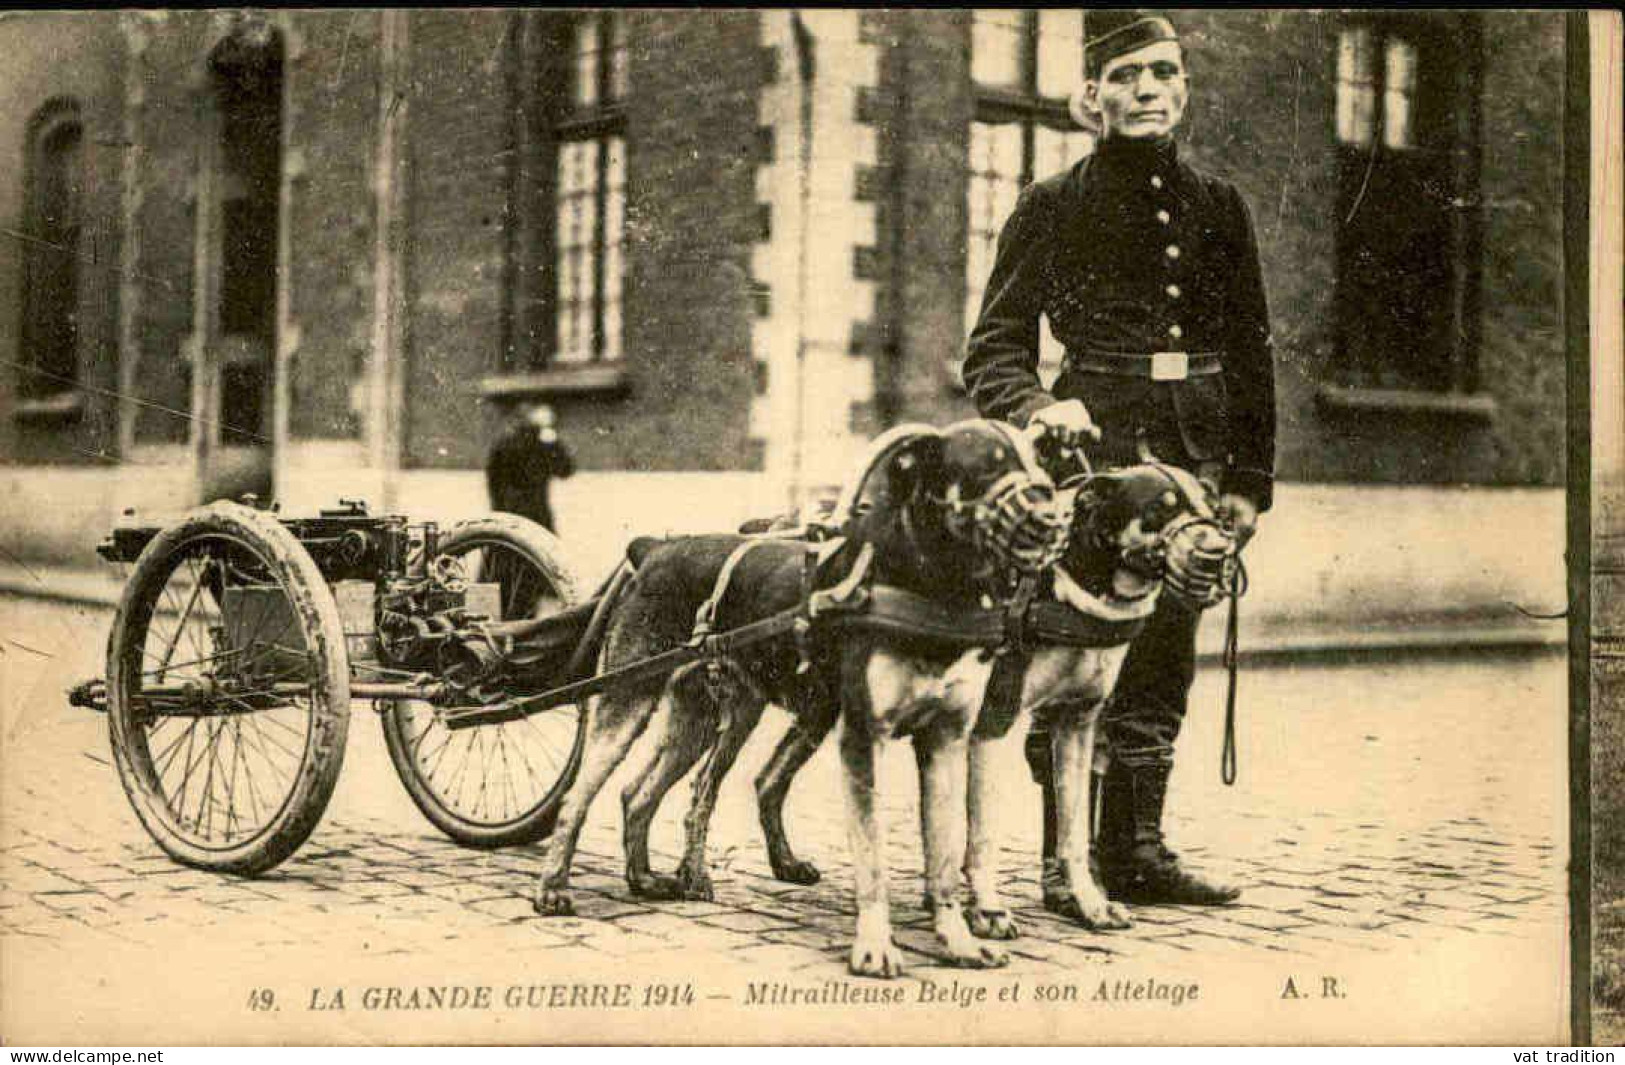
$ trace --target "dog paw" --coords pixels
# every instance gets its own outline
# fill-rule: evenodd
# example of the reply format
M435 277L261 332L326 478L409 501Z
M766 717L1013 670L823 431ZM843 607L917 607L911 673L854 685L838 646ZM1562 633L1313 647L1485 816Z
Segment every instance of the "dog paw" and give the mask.
M1091 931L1103 931L1129 929L1133 923L1128 910L1121 904L1108 901L1104 895L1097 891L1083 894L1079 899L1079 915L1076 920Z
M807 886L817 884L821 879L821 873L813 863L800 859L791 858L771 861L772 871L776 879L788 883Z
M703 869L696 870L689 866L679 866L675 880L677 891L675 898L687 901L714 901L714 889L708 872Z
M854 975L887 979L897 978L904 972L902 953L890 942L869 944L859 941L854 943L849 958L849 970Z
M950 951L949 960L958 967L982 969L1003 967L1009 963L1009 954L1003 949L987 943L973 944L969 949Z
M1103 927L1110 929L1127 929L1133 927L1133 918L1128 908L1121 903L1113 902L1108 902L1106 907L1107 923Z
M539 888L533 898L533 906L537 914L544 916L574 916L573 903L568 893L561 890Z
M1086 900L1070 893L1045 894L1044 903L1045 907L1058 915L1073 921L1092 931L1124 930L1133 927L1132 918L1127 908L1118 903L1109 902L1102 897L1094 900Z
M1081 907L1077 899L1069 891L1063 890L1048 890L1044 891L1042 900L1044 908L1060 917L1075 921L1081 917Z
M1020 937L1020 927L1008 909L983 909L972 906L967 910L969 927L973 935L980 939L993 940L1012 940Z
M653 901L670 901L684 898L681 886L677 877L650 872L628 880L632 896Z

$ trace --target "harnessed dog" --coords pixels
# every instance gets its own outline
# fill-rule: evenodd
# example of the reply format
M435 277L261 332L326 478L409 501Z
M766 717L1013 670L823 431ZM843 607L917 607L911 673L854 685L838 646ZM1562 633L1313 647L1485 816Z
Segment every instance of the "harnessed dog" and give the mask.
M970 934L958 896L965 845L967 746L993 665L987 632L964 634L956 616L987 617L983 599L1051 566L1063 549L1070 522L1027 438L1002 425L977 420L946 428L900 427L876 441L862 475L849 485L836 514L849 539L818 566L804 541L724 535L635 542L630 551L636 572L614 605L599 666L605 670L790 611L802 611L804 623L785 636L746 646L723 645L709 660L680 668L668 677L612 687L588 706L583 761L544 852L534 905L543 914L570 914L568 880L575 844L593 796L663 706L653 760L623 793L628 882L635 894L657 897L709 898L705 836L719 785L770 699L797 716L797 732L822 738L838 719L859 919L849 965L856 974L889 977L902 971L901 956L891 939L884 842L876 810L882 749L893 739L911 739L919 768L928 896L940 945L954 963L980 968L1004 964L1008 957ZM650 868L646 836L660 799L704 754L686 826L685 856L673 877Z
M990 811L995 809L993 758L999 744L1021 740L1036 714L1047 718L1056 810L1054 824L1047 823L1043 891L1045 907L1095 930L1127 928L1131 922L1127 908L1106 899L1093 859L1095 733L1100 710L1113 689L1130 641L1163 595L1172 595L1183 609L1200 610L1216 604L1235 586L1235 538L1216 520L1203 485L1187 471L1153 461L1086 478L1075 501L1074 524L1065 554L1053 571L1047 598L1041 600L1025 638L1000 659L970 750L968 844L965 868L971 894L969 922L976 935L997 939L1015 938L1020 932L998 889Z
M1092 863L1094 736L1100 709L1113 687L1130 643L1165 592L1190 609L1204 609L1222 599L1235 580L1235 540L1215 519L1205 486L1185 470L1148 459L1139 465L1068 480L1068 486L1080 482L1066 552L1045 584L1032 589L1032 600L998 660L970 745L967 875L972 897L967 920L977 936L995 939L1014 939L1020 932L998 889L993 860L994 764L999 743L1020 741L1038 713L1048 721L1057 800L1056 824L1046 824L1046 852L1057 855L1045 868L1044 895L1046 907L1096 930L1128 927L1128 910L1105 899ZM757 780L759 812L772 869L781 880L814 883L819 874L813 864L796 858L783 828L782 809L793 779L824 738L816 717L803 715L781 743Z

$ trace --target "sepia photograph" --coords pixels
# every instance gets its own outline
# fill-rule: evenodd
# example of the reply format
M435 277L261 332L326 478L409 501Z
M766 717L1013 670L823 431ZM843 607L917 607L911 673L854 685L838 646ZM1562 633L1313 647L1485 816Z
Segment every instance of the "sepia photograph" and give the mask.
M0 1043L45 1046L545 1044L1618 1045L1625 1026L1625 398L1620 349L1620 21L1615 13L1497 10L1050 9L268 9L0 11Z

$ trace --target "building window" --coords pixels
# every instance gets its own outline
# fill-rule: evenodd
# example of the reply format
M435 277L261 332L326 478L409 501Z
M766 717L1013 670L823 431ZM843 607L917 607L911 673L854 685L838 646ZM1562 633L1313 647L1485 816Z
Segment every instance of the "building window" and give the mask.
M1336 101L1332 132L1338 167L1339 191L1335 220L1337 324L1340 384L1375 389L1458 391L1473 389L1479 307L1478 216L1464 206L1477 202L1482 46L1477 15L1391 13L1352 15L1335 38Z
M78 381L78 342L79 242L83 213L83 130L77 104L65 100L46 106L30 124L26 152L24 239L21 243L24 278L22 331L24 372L18 393L25 399L40 399L73 391Z
M573 18L568 39L570 93L557 128L555 266L555 360L563 364L619 360L622 355L622 308L625 232L625 100L628 88L628 50L625 12L602 10Z
M966 330L975 325L994 258L999 232L1012 211L1021 187L1065 170L1095 147L1095 131L1079 128L1067 110L1067 99L1083 76L1084 15L1079 9L1031 10L998 9L974 12L971 27L971 69L976 105L968 144L968 220ZM1045 329L1041 341L1041 373L1054 373L1064 352Z
M1389 149L1415 148L1412 119L1417 76L1417 43L1393 33L1384 33L1370 25L1346 27L1339 36L1336 121L1338 139L1346 145L1369 147L1376 137L1380 102L1382 144Z

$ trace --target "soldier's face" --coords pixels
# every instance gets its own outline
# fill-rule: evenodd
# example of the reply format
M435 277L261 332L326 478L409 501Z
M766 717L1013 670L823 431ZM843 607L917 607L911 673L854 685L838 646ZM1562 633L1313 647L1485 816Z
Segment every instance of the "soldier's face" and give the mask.
M1189 87L1181 47L1177 41L1160 41L1113 59L1103 67L1099 79L1085 84L1085 100L1098 112L1107 135L1136 139L1156 139L1170 135L1182 119L1189 98Z

